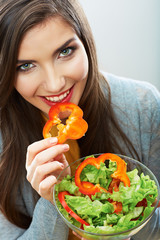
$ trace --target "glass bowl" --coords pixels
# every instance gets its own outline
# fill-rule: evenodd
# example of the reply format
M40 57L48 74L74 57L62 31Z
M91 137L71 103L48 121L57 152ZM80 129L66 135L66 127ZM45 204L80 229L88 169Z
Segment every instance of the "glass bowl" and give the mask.
M100 234L89 232L88 232L77 227L67 220L62 214L59 209L57 205L58 198L56 195L56 183L53 190L53 200L56 208L58 212L64 221L68 226L71 229L80 236L86 239L91 240L93 239L98 240L119 240L126 239L136 234L137 233L146 225L153 215L158 205L158 203L160 199L160 191L159 184L156 178L152 172L144 165L140 162L136 160L129 157L117 154L120 157L126 162L127 166L127 172L130 171L134 170L135 168L139 171L138 172L139 177L141 173L145 173L143 174L149 176L151 180L154 180L158 190L157 202L155 203L153 211L150 214L147 218L131 229L120 232L113 233L107 234ZM68 175L69 170L69 166L71 168L71 172L72 172L71 176L74 176L76 169L81 162L85 159L85 157L80 159L79 159L74 162L66 167L59 175L57 179L58 179L57 184L64 178L64 176ZM94 158L95 156L97 159L97 157L102 154L94 154Z

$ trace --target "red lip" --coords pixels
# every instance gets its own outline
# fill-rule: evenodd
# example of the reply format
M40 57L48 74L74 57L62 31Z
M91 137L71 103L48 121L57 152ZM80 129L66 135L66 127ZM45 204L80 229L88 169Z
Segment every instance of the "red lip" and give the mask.
M58 101L63 103L64 102L69 102L72 96L73 92L73 87L75 86L71 87L69 94L61 101ZM58 102L52 102L48 100L44 97L41 97L41 98L47 105L52 106L56 104ZM51 95L47 97L53 97L57 96L57 97L66 92L65 90L64 92L58 95Z

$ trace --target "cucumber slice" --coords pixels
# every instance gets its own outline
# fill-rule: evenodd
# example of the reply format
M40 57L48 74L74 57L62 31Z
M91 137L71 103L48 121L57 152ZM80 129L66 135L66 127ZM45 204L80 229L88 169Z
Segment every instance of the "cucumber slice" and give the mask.
M143 211L144 207L142 206L138 207L134 207L136 208L134 210L129 212L129 214L132 220L133 219L139 217Z

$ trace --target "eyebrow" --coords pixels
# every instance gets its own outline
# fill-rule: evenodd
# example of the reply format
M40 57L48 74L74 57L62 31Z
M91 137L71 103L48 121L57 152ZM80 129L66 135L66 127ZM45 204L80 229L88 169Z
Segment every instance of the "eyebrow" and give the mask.
M54 54L57 53L62 50L66 48L71 42L76 40L76 38L74 37L68 40L54 52Z
M54 55L66 48L71 42L76 40L76 38L74 37L68 40L62 45L60 47L54 51L53 55ZM22 64L32 62L37 62L33 60L28 60L30 59L26 60L17 60L17 64Z

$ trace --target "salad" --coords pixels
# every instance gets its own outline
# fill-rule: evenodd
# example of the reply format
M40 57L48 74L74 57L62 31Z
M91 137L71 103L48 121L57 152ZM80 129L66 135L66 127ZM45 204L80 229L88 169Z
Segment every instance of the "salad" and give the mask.
M102 154L97 158L93 156L86 157L84 161L80 163L77 168L74 176L67 175L62 181L55 186L55 195L57 206L64 217L72 224L86 231L99 234L110 234L125 231L134 227L148 217L155 207L151 206L158 196L158 190L155 182L147 175L146 176L142 173L138 176L138 170L127 171L127 165L125 161L117 155L109 153Z

